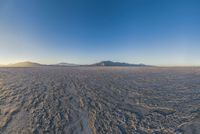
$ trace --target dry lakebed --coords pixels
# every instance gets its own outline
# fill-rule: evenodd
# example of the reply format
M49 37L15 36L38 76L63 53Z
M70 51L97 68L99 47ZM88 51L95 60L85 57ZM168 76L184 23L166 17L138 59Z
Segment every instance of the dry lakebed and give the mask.
M0 68L0 133L3 134L200 134L200 68L194 67L36 67L34 68Z

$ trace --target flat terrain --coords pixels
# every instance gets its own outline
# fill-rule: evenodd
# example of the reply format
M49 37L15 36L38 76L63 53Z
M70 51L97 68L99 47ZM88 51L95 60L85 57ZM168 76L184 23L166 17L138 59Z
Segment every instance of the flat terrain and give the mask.
M0 68L0 134L40 134L44 133L73 134L163 134L200 134L200 68L170 68L144 67L138 68L102 67L38 67L34 68Z

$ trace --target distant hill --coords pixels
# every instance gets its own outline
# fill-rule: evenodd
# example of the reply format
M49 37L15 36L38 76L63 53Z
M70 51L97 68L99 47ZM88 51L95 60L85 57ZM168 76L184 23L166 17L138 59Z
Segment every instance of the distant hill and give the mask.
M3 67L37 67L44 66L44 65L37 63L27 61L25 62L21 62L13 64L4 65Z
M4 65L0 65L0 67L34 67L49 66L80 66L76 64L66 63L63 62L63 63L54 64L46 65L38 63L27 61L25 62L21 62L12 64Z
M53 66L78 66L80 65L70 63L66 63L63 62L56 64L53 64Z
M46 65L38 63L27 61L25 62L21 62L13 64L4 65L0 65L0 67L35 67L50 66L56 66L61 67L61 66L65 67L70 66L70 67L77 66L117 66L132 67L130 66L135 67L146 67L150 65L140 64L132 64L121 62L105 61L101 61L101 62L89 65L80 65L68 63L61 62L63 63L54 64Z
M104 61L90 65L93 66L134 66L139 67L148 66L150 65L140 64L132 64L120 62L107 61Z

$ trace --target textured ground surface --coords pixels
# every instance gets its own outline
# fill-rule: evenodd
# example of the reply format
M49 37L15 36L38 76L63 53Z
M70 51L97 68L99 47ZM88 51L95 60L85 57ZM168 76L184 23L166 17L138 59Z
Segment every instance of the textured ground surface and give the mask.
M0 68L0 133L5 134L37 134L48 133L87 134L168 134L172 133L183 134L200 134L200 68L111 68L79 67L43 67L41 68Z

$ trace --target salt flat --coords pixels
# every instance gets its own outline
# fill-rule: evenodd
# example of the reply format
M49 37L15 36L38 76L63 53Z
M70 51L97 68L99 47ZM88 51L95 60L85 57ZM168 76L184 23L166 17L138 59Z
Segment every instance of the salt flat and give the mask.
M36 134L49 133L86 134L174 134L200 134L200 68L184 67L180 68L138 67L36 67L34 68L0 68L0 133L5 134Z

